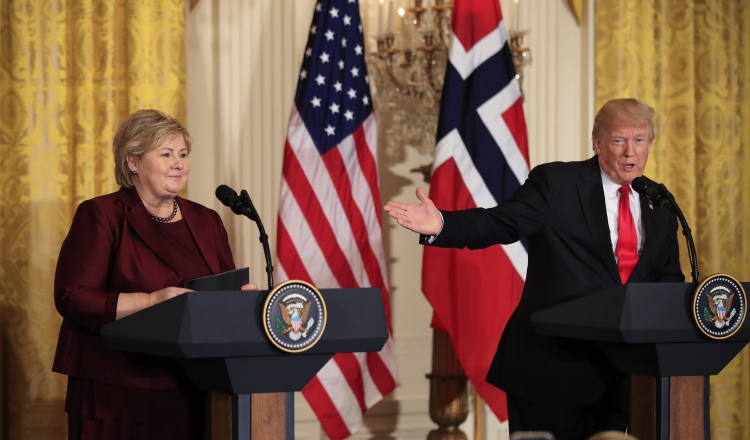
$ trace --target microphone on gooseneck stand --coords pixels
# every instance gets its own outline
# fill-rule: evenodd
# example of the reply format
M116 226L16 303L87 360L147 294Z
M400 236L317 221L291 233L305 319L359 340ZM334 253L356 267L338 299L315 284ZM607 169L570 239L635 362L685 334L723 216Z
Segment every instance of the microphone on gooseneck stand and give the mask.
M256 220L254 217L254 213L242 197L238 196L235 190L226 185L220 185L215 192L216 196L225 206L230 207L235 214L240 215L244 215L254 221Z
M632 182L632 188L640 194L646 197L649 201L658 206L664 207L674 212L677 216L682 226L683 234L686 239L693 282L697 284L699 275L698 268L697 255L694 242L691 231L683 214L672 195L663 184L659 184L644 176L636 177Z
M230 207L235 214L245 216L257 223L259 230L259 240L263 246L264 253L266 264L266 268L268 283L268 291L272 290L274 285L273 280L273 269L267 233L266 233L261 220L246 190L242 190L239 196L236 191L226 185L220 185L216 190L216 197L226 206Z
M632 183L633 189L639 193L645 196L653 203L659 206L662 206L675 212L676 204L672 204L673 198L669 192L663 184L659 184L644 176L641 176L634 179Z

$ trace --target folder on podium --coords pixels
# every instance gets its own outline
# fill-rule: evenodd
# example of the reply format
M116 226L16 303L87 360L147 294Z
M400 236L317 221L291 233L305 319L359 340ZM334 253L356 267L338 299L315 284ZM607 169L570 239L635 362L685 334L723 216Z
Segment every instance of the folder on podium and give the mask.
M262 311L267 291L197 291L189 292L106 325L102 329L101 334L108 347L118 350L173 358L184 372L201 389L238 396L248 396L255 393L280 393L300 391L336 353L380 351L389 337L381 294L379 288L358 288L354 289L320 289L327 311L327 323L323 334L315 345L301 353L289 353L276 348L269 340L262 325ZM234 424L253 425L249 415L233 404ZM233 426L233 438L249 438L250 433L238 432Z
M532 314L532 323L538 333L548 336L593 341L619 370L631 374L631 433L641 440L680 438L687 440L708 438L707 376L718 374L750 341L750 327L744 323L732 336L722 340L711 339L700 331L694 320L690 305L695 285L688 283L634 283L616 287L583 297ZM740 283L746 292L750 283Z

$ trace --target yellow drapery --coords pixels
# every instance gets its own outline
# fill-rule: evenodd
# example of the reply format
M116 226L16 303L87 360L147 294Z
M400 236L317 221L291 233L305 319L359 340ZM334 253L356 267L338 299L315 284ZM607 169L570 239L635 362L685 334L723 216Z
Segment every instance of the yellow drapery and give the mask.
M135 1L119 0L0 0L0 335L1 409L1 437L16 439L66 439L66 419L63 411L66 377L50 372L61 319L53 306L53 283L57 254L76 207L82 200L117 190L110 144L118 121L138 108L159 108L184 121L186 113L185 96L184 0Z
M611 98L633 96L653 105L657 113L656 138L646 173L653 179L664 183L674 195L687 219L695 238L701 278L717 272L730 274L742 281L750 280L750 117L750 4L745 0L634 0L623 2L595 0L596 56L596 108ZM711 413L712 439L750 439L750 353L747 348L721 374L711 378ZM683 271L690 274L684 246L682 255Z
M568 0L570 6L577 23L579 26L581 25L583 9L583 0Z

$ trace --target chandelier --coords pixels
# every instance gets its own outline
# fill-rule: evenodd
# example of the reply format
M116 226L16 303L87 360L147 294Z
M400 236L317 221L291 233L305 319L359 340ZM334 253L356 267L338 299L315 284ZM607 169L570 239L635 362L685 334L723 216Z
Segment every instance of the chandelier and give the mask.
M393 11L393 0L379 0L377 46L376 51L368 56L373 67L375 90L374 98L379 109L379 118L385 129L385 152L389 162L402 162L405 157L405 146L413 146L422 154L430 154L434 148L440 100L448 57L448 51L452 35L450 25L451 5L448 0L413 0L411 6ZM387 29L384 28L387 3Z
M406 147L414 147L422 155L433 154L441 96L452 36L451 27L452 3L448 0L409 0L411 5L394 10L394 0L378 0L378 31L375 37L376 49L368 54L369 66L375 91L373 95L378 112L379 124L383 128L385 155L389 163L399 163L405 161ZM529 31L517 31L520 12L519 0L513 0L516 6L514 28L509 34L511 51L519 82L523 67L531 62L529 49L523 46L523 38Z

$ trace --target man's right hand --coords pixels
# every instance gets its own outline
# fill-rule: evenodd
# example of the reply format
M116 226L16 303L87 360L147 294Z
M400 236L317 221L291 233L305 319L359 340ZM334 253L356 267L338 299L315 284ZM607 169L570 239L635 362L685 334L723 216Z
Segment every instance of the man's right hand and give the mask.
M391 201L384 206L385 211L402 226L417 233L430 236L436 236L441 232L443 225L442 217L439 211L431 200L426 196L421 188L417 188L416 193L417 198L420 200L421 204L407 204Z

